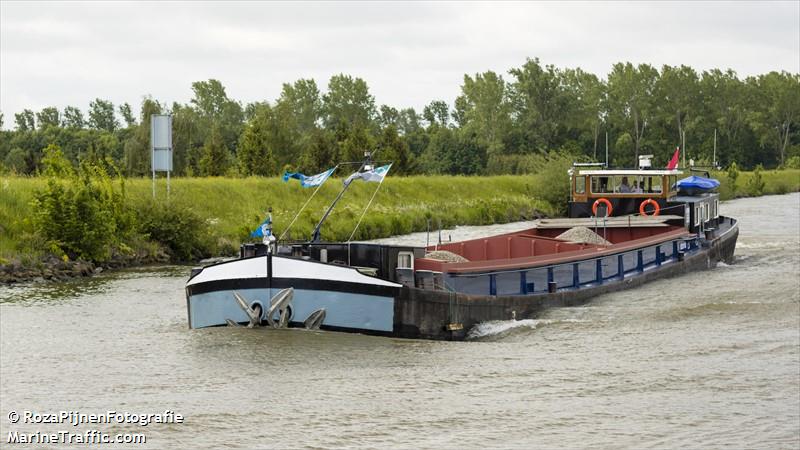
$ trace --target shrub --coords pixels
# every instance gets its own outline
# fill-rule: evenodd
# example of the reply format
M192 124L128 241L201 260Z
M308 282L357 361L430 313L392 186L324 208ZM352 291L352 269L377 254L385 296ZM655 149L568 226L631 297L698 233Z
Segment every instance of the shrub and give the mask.
M755 168L752 175L747 183L747 189L750 195L755 196L759 196L763 194L765 186L765 183L762 176L763 166L759 163Z
M790 169L800 169L800 155L798 156L793 156L787 159L785 164L785 168Z
M727 171L727 175L729 187L731 192L731 197L735 198L737 189L737 180L739 175L739 171L737 166L735 162L732 162L729 167Z
M116 189L106 168L100 165L89 163L82 164L77 171L73 170L58 146L52 144L45 149L45 156L42 161L45 173L49 176L46 186L35 191L31 205L32 209L31 222L35 237L44 241L48 251L60 256L98 261L105 261L110 257L111 251L120 241L120 236L124 235L130 230L131 218L125 206L123 184L120 180L120 189Z
M214 246L208 223L197 214L189 208L167 203L147 202L137 208L139 222L138 231L142 233L149 239L159 243L167 248L173 259L187 261L210 256L213 252Z
M561 214L566 213L571 190L568 172L572 164L572 158L566 154L554 153L548 156L547 161L542 167L540 171L535 177L533 183L533 190L535 196L549 203L554 210Z

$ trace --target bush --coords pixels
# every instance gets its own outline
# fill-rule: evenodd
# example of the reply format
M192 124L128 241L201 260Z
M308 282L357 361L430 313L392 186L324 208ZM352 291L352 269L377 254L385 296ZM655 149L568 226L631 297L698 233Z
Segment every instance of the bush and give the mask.
M763 195L765 184L763 177L761 173L763 170L763 166L759 163L755 168L752 175L747 183L747 189L750 195L754 196L758 196Z
M571 191L570 180L568 172L572 165L572 158L565 154L555 153L548 156L547 161L542 167L534 179L533 186L534 195L539 198L549 203L554 210L561 214L566 213Z
M800 156L792 156L786 160L785 167L785 168L790 169L800 169Z
M732 162L729 167L727 171L727 175L729 187L731 192L731 197L734 198L736 197L737 187L737 180L739 175L739 171L737 166L735 162Z
M214 247L213 240L207 222L191 209L167 203L161 203L148 202L137 208L139 221L138 231L151 240L159 243L167 248L173 259L184 261L194 260L209 256L213 253Z
M110 257L112 249L120 242L120 237L130 232L131 217L125 207L124 184L120 180L120 189L116 189L106 167L89 163L82 164L78 171L73 170L58 146L52 144L45 149L45 156L42 161L46 173L49 177L45 187L35 191L31 205L32 209L31 222L36 238L43 240L49 251L57 255L96 261L106 261Z

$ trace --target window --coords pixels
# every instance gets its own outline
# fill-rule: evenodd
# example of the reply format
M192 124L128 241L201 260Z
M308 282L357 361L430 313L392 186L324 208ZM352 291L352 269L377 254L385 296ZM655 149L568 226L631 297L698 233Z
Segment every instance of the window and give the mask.
M650 183L651 189L647 192L659 193L663 192L662 191L662 187L663 182L662 177L658 176L651 176L650 179Z
M622 193L633 193L633 183L634 177L622 176L614 177L615 192Z
M699 205L695 205L695 226L699 226L701 222L701 205L697 204Z
M719 216L719 201L720 200L716 199L714 201L714 210L713 208L714 214L714 218L718 218Z
M708 203L704 203L703 207L704 215L704 221L706 221L710 220L710 216L709 205Z
M592 176L591 179L591 187L592 193L598 193L603 194L612 192L613 184L609 184L609 177L605 176Z
M672 175L668 177L668 190L671 191L676 191L677 189L676 182L677 184L677 176Z
M584 194L585 192L585 176L577 176L575 179L575 193L578 194Z
M413 252L403 251L399 252L398 251L397 268L402 268L413 269L413 265L414 257Z
M662 190L662 180L660 176L641 176L638 186L643 193L660 193Z

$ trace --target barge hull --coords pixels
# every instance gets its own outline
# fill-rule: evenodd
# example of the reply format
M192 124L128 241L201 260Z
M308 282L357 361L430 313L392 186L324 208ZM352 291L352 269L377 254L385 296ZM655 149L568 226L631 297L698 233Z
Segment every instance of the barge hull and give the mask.
M691 272L713 268L720 261L732 263L739 230L738 225L732 218L732 225L723 235L704 242L701 249L669 264L622 279L608 280L600 284L573 289L559 290L555 292L531 295L489 296L461 294L408 287L403 287L395 302L394 315L395 319L393 335L397 337L442 340L462 340L466 338L468 330L479 323L489 321L534 318L547 308L583 305L596 296L636 287L657 279L672 277Z

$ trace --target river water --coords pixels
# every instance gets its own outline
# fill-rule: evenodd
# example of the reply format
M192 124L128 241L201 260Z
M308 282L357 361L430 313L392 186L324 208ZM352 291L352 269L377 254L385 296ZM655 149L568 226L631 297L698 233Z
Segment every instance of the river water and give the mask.
M103 431L144 433L148 448L284 448L373 447L436 448L669 447L800 448L800 194L724 202L722 212L742 220L735 263L596 298L585 307L553 309L537 319L481 324L469 342L416 341L323 332L230 328L188 330L183 287L189 271L185 266L127 270L64 283L0 287L0 447L5 447L9 432ZM104 413L109 410L142 414L173 411L185 417L184 423L139 425L10 424L10 411ZM454 239L527 225L516 224L497 227L461 228L448 232ZM407 238L424 243L424 233Z

